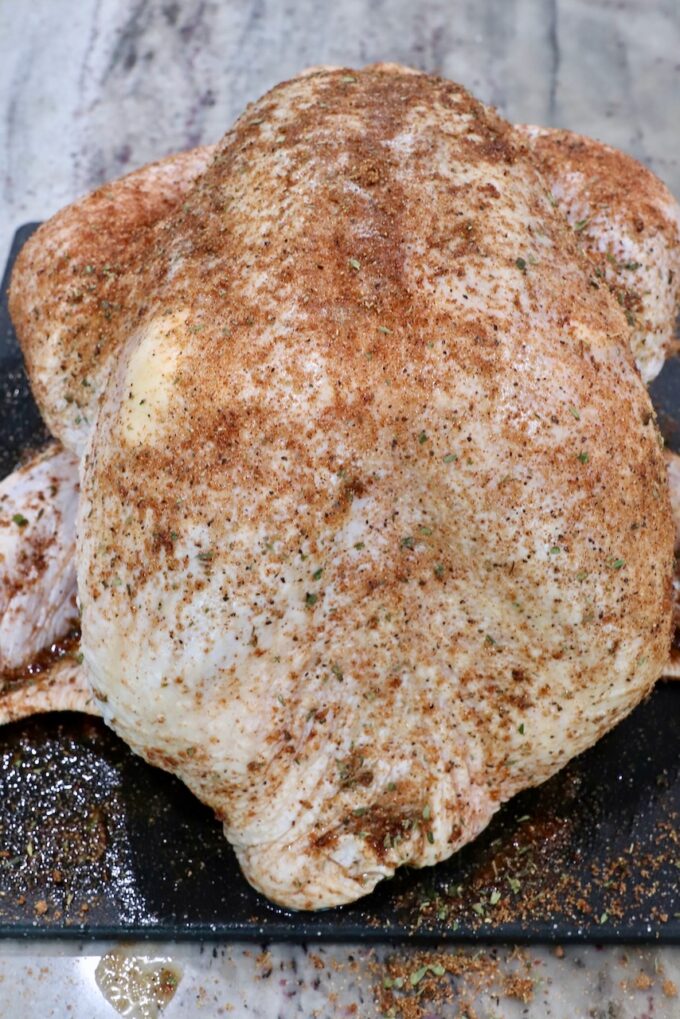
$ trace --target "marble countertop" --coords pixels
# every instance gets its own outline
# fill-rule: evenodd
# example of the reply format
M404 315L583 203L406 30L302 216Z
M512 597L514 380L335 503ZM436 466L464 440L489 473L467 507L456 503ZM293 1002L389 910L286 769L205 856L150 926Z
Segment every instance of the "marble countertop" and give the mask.
M395 60L454 78L512 120L572 128L618 146L649 164L676 193L680 193L680 143L677 130L680 111L680 7L676 0L419 0L335 0L237 0L227 3L202 0L34 0L29 4L0 5L0 94L5 108L0 123L0 250L7 250L10 234L20 222L45 217L90 188L169 152L219 139L247 102L304 67L320 63L358 65L377 60Z
M33 1016L76 1019L105 1019L119 1012L131 1019L211 1019L215 1017L261 1019L374 1019L390 1015L397 1019L560 1019L677 1019L680 1012L680 949L665 948L536 947L532 948L476 946L429 952L401 946L270 945L262 946L211 944L200 945L156 943L115 946L85 942L60 948L51 943L35 945L5 944L0 955L0 1015L12 1019ZM405 988L388 987L401 973ZM434 968L413 984L429 961Z
M81 193L165 153L218 139L249 100L307 65L322 63L357 65L380 59L395 60L455 78L512 120L569 127L617 145L646 162L680 195L680 4L675 0L411 0L256 0L81 0L37 0L0 6L0 251L7 251L14 230L21 222L44 218ZM414 948L338 946L252 948L244 945L41 943L4 942L0 946L0 1016L98 1017L127 1016L263 1016L394 1016L583 1017L591 1019L669 1019L680 1015L680 948L451 948L433 958ZM434 967L412 983L428 962ZM394 984L401 972L404 990Z

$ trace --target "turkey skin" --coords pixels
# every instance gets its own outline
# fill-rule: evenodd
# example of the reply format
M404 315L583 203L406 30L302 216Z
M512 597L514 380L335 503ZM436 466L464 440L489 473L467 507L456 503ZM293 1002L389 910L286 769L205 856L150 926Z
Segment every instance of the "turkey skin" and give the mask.
M144 758L175 773L220 816L247 878L274 901L292 908L320 908L355 900L401 865L433 865L476 836L506 798L549 777L632 709L664 670L670 642L673 530L664 461L651 404L629 349L630 324L607 288L592 286L590 266L523 143L510 126L450 81L379 69L321 72L282 84L246 111L177 209L158 224L142 261L130 271L121 350L111 370L84 459L77 550L85 665L98 706L107 722Z

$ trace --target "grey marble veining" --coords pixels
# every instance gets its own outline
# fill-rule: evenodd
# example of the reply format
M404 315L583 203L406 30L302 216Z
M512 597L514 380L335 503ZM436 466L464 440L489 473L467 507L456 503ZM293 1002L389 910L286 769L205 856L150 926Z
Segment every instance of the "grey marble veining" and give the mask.
M116 954L149 971L170 966L177 982L175 994L162 1012L163 1019L210 1019L217 1016L256 1019L376 1019L385 1013L376 1000L388 972L388 961L398 955L407 974L417 972L425 957L411 948L384 946L295 946L199 945L152 943L121 947L110 945L95 946L86 942L75 945L12 945L0 955L0 1015L9 1019L39 1016L43 1019L107 1019L116 1013L99 989L102 969ZM420 998L407 977L405 991L396 994L396 1019L408 1019L416 1014L405 1003L419 1002L425 1019L547 1019L677 1019L679 1012L680 953L671 949L571 947L558 952L545 946L522 951L509 947L464 950L470 965L470 977L439 977L433 999ZM159 1013L143 994L136 995L137 1004L122 1013L133 1019L153 1019ZM481 954L492 975L480 978L489 987L475 994L475 969ZM509 974L530 974L520 994L505 982ZM122 977L115 989L123 999L128 986Z
M646 162L680 195L680 0L392 0L105 0L6 0L0 6L0 252L6 252L15 227L28 219L42 219L89 188L169 152L218 139L248 102L279 81L314 63L357 66L375 60L395 60L454 78L513 120L569 127L617 145ZM170 960L179 975L177 991L164 1013L168 1017L228 1015L260 1017L380 1015L374 997L392 948L274 946L267 960L246 946L138 945L127 950L152 966ZM673 990L680 981L680 949L571 948L559 959L550 948L533 948L526 957L535 972L533 1001L528 1004L489 992L476 1003L479 1017L623 1019L678 1019L680 1004ZM96 971L110 946L46 943L38 945L6 942L0 946L0 1017L35 1015L95 1019L116 1014L98 988ZM453 1001L434 1010L431 1015L458 1016L461 988L452 982ZM509 949L498 950L501 972L512 970ZM401 947L408 966L418 967L417 950ZM154 1015L140 1004L127 1015Z
M168 152L218 139L247 103L275 83L314 63L360 64L379 59L396 60L455 78L513 120L565 126L616 144L650 164L676 192L680 192L680 3L676 0L376 0L232 0L78 0L17 0L0 5L0 92L4 109L0 126L1 250L6 250L11 232L19 222L46 216L91 187Z

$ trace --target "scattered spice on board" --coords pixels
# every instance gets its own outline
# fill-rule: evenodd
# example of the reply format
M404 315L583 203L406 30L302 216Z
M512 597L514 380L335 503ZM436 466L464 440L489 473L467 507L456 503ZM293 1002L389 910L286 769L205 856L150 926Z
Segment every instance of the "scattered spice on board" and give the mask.
M532 1000L534 985L534 962L529 953L521 949L514 949L509 953L486 947L479 949L436 949L428 951L390 954L382 963L377 960L369 965L373 975L375 1000L381 1015L390 1019L422 1019L434 1015L466 1016L470 1019L479 1015L474 1006L481 999L497 1004L502 999L517 999L525 1005Z

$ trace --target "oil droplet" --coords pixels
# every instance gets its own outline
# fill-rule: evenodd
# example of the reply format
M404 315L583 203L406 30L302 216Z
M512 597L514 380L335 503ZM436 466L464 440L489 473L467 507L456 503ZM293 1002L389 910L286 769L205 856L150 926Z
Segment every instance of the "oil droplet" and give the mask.
M133 1019L157 1019L165 1007L173 998L181 978L181 971L170 959L131 954L121 947L102 956L95 971L96 983L105 999L120 1015Z

